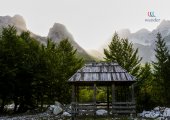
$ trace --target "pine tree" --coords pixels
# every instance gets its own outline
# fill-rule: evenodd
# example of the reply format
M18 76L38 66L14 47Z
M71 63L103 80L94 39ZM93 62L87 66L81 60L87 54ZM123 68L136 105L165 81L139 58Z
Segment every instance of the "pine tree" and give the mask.
M84 63L83 59L78 57L76 51L78 50L74 49L74 48L68 40L69 39L65 39L61 41L57 47L58 55L58 64L59 62L58 71L59 82L57 86L59 92L57 94L58 100L64 103L69 103L70 101L71 93L70 84L69 86L67 80L81 67Z
M104 49L105 59L107 61L112 61L116 62L121 66L124 68L133 75L137 76L140 68L140 62L142 58L141 58L137 55L138 53L138 49L134 49L133 46L134 45L127 40L129 39L122 39L117 35L119 34L115 33L109 46L108 45L109 49Z
M167 46L166 48L166 44L160 33L157 33L157 41L155 41L156 43L155 54L156 52L155 58L156 56L156 62L153 61L154 72L156 76L157 77L161 79L162 79L163 75L163 72L162 71L165 63L168 59L168 54L169 52Z
M170 107L170 93L169 95L170 91L170 74L169 76L170 70L170 56L169 54L168 59L165 63L165 65L163 70L164 76L163 74L164 84L165 82L164 87L165 91L163 92L165 92L165 96L166 100L165 102L166 106Z
M155 108L155 103L153 99L152 98L153 94L152 96L152 81L154 77L153 76L152 70L151 68L151 64L147 63L145 63L145 65L141 67L138 78L140 81L137 82L136 86L137 86L135 90L137 101L137 109L138 111L149 110L153 108L154 106Z
M169 52L166 46L166 44L160 33L157 33L157 40L154 42L156 42L155 46L156 45L155 51L156 55L155 53L156 61L154 62L153 60L152 64L153 62L154 74L155 78L153 83L154 85L155 99L157 99L157 101L161 104L165 104L166 100L165 101L166 97L165 86L166 82L165 84L165 79L164 77L166 69L165 66L167 64L165 64L168 60L168 54Z
M18 36L16 34L16 29L14 27L10 26L7 28L3 28L2 35L1 33L0 40L0 99L1 103L0 108L0 112L3 112L4 108L4 107L7 103L7 102L11 100L11 99L14 94L13 92L15 88L14 83L15 85L15 78L18 71L17 67L16 67L18 62L17 57L21 56L20 55L19 52L19 48L18 48L21 42L18 41Z

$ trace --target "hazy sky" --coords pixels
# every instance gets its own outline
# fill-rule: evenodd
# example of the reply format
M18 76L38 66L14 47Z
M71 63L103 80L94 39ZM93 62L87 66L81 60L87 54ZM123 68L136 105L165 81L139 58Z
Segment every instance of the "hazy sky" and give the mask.
M30 31L43 36L47 35L50 27L52 27L55 22L64 24L68 30L73 36L76 42L86 49L96 49L111 37L114 32L122 29L127 28L134 32L142 28L146 28L150 30L154 29L160 23L150 22L145 22L145 19L148 18L147 13L149 11L153 11L156 17L162 19L170 20L170 0L0 0L0 16L4 16L8 15L12 16L16 14L22 15L26 21L27 27Z

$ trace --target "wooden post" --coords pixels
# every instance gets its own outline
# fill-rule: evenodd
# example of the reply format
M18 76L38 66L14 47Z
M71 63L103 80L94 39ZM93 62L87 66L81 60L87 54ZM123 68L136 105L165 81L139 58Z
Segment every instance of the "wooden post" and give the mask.
M132 85L131 88L132 100L133 104L135 102L134 91L134 85Z
M94 105L94 115L96 115L96 83L94 83L94 93L93 97Z
M76 111L77 109L77 114L79 114L79 86L77 84L76 89L76 102L77 108Z
M134 89L134 85L132 85L131 88L132 100L132 106L134 106L135 104L135 96ZM132 112L135 113L136 113L136 109L135 111L136 105L135 107ZM134 115L135 115L135 114L134 113Z
M109 86L107 86L107 108L108 114L108 116L110 111L109 110Z
M79 101L79 86L77 84L75 87L75 100L77 104Z
M113 115L115 111L114 110L115 97L115 85L116 84L112 83L112 115Z
M72 117L74 120L76 110L75 99L75 85L72 85L72 104L71 102L72 106L72 115L73 113Z
M76 86L72 85L72 102L75 102L75 87Z

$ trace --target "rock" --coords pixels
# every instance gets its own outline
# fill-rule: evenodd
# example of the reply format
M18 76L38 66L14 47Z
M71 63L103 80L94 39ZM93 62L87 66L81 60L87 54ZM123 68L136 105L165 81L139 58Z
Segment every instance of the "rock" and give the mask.
M158 107L156 107L152 110L156 111L159 111L160 109L159 105Z
M108 112L106 110L100 109L102 110L97 110L96 113L96 115L107 115Z
M159 117L155 120L165 120L165 118L163 117Z
M151 118L151 112L147 113L143 116L146 118Z
M63 116L65 116L70 117L71 115L71 114L67 112L63 112Z
M63 106L60 102L56 101L55 102L55 106L58 106L62 108L63 110Z
M170 108L166 108L164 111L163 116L164 117L170 117Z
M152 110L153 111L143 111L140 115L141 117L148 118L153 118L154 119L160 116L160 112L158 110L157 112Z
M152 115L151 113L151 118L153 118L154 119L159 117L161 115L158 113L153 113Z
M138 115L141 117L145 117L145 114L149 114L150 112L151 111L146 111L144 110L143 112Z
M55 104L56 105L50 105L50 106L47 110L46 112L51 113L49 112L50 110L52 114L53 113L55 115L57 115L63 112L63 108L62 104L56 101Z
M72 108L71 104L67 104L69 105L65 105L63 108L64 111L70 113L71 113L72 109Z
M57 115L63 112L63 109L61 107L57 106L55 106L53 112L54 115Z
M165 107L160 107L160 113L163 114L165 109L167 108Z
M8 109L14 109L15 104L14 106L14 104L9 104L11 105L4 106Z

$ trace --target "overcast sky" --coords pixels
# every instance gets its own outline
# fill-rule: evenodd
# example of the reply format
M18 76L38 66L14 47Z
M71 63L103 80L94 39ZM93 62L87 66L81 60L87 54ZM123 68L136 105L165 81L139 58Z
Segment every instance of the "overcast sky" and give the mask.
M45 36L47 35L50 27L52 27L55 22L63 24L67 27L68 31L72 34L76 42L81 46L86 49L96 49L102 45L106 41L110 38L115 31L126 28L130 29L131 32L135 32L142 28L146 28L150 30L154 29L160 22L145 22L145 19L148 18L147 13L149 11L153 11L156 17L162 19L170 20L170 0L0 0L0 16L4 16L8 15L12 16L16 14L23 16L26 22L28 29L33 32L40 35Z

